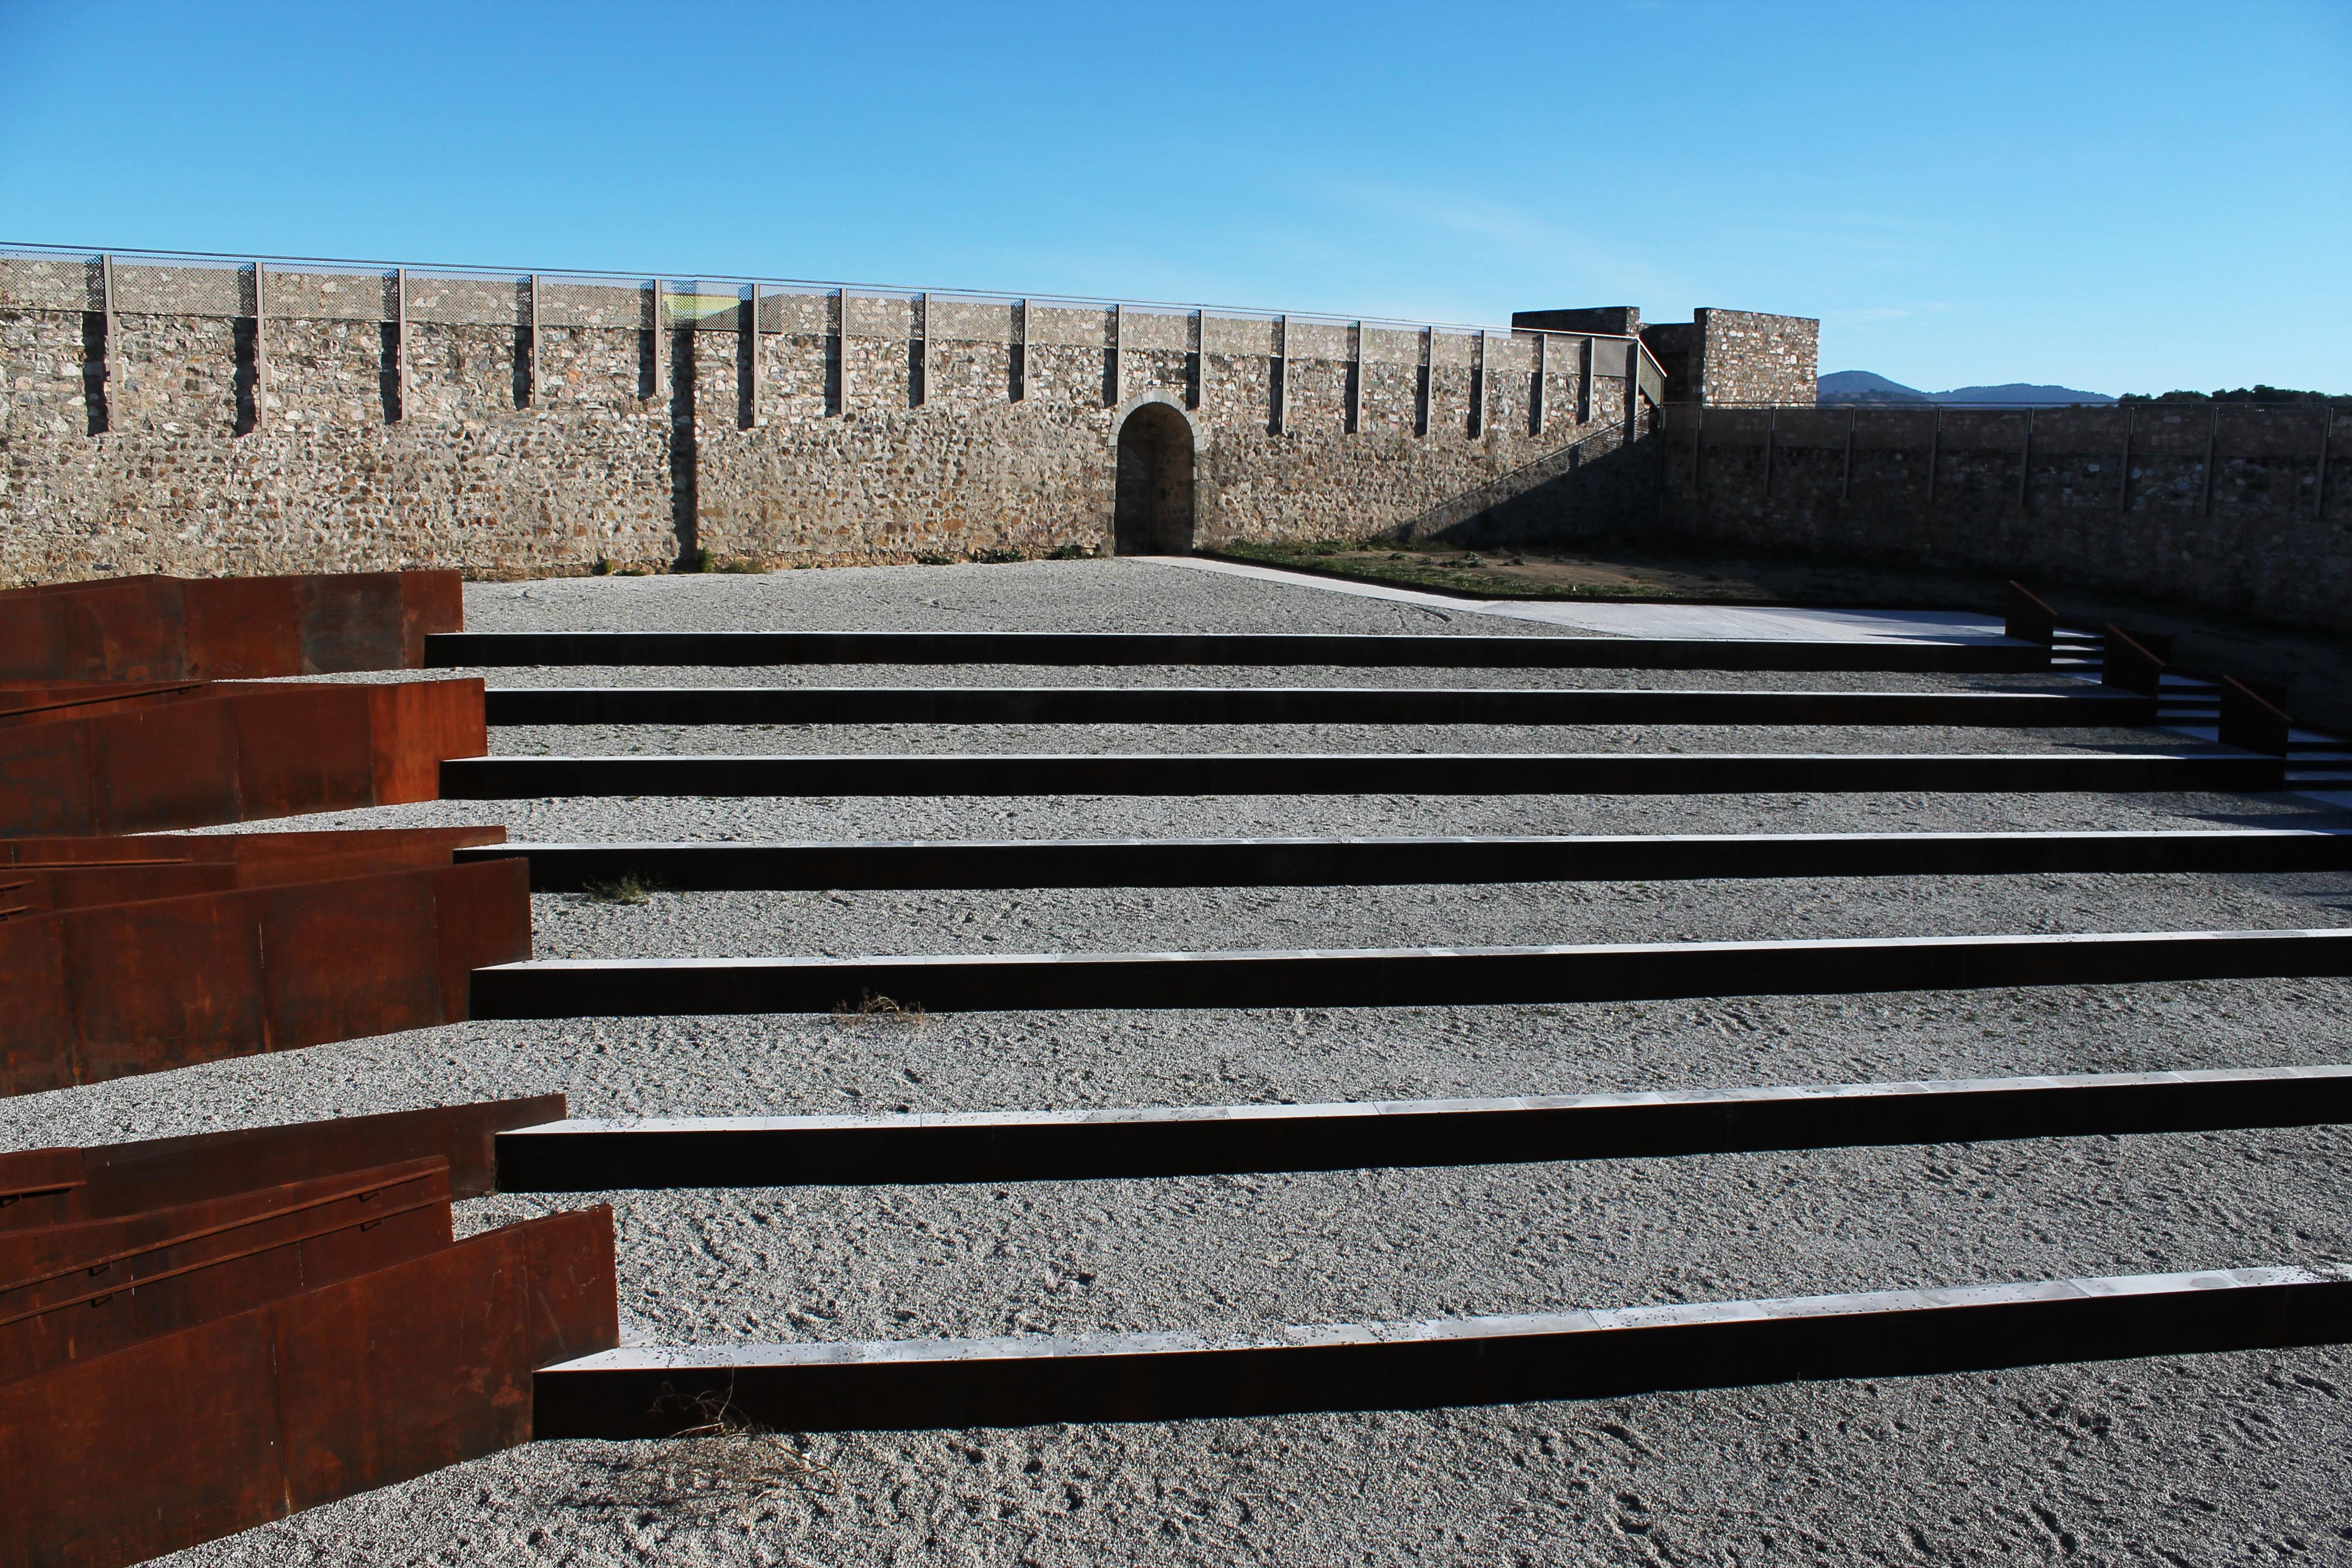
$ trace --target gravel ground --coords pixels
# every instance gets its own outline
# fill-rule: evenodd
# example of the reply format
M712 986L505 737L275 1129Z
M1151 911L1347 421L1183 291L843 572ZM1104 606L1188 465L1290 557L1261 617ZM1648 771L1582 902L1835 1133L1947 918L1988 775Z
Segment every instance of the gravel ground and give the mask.
M2291 795L2151 794L1950 795L1885 794L1655 796L1339 796L730 797L544 797L501 801L438 801L367 811L324 814L215 830L504 823L516 841L985 838L1231 836L1966 831L2343 825L2345 814Z
M987 630L1381 633L1505 636L1561 635L1559 627L1268 581L1117 560L953 568L877 567L734 575L565 578L515 584L467 584L466 629L482 632L536 630Z
M634 1445L543 1443L354 1499L184 1555L209 1563L2249 1563L2352 1561L2344 1473L2352 1357L2330 1348L1429 1413ZM1137 1182L617 1194L625 1311L664 1342L1267 1325L2345 1258L2347 1132L2329 1128L1669 1160ZM2341 1060L2352 982L2258 981L1536 1007L964 1015L908 1024L802 1016L469 1023L0 1102L0 1146L89 1142L562 1088L583 1115L1032 1108L1499 1093ZM542 895L533 910L541 952L993 952L2347 924L2352 877L2061 877L1378 889L664 895L641 907ZM308 826L505 820L520 838L1956 829L2341 821L2296 798L2168 795L457 802L311 819ZM1543 627L1129 562L470 586L473 628L768 626L1474 631L1543 636ZM2147 745L2145 733L1879 731L1943 750ZM1264 745L1470 750L1462 729L1316 739L1301 728L1255 731ZM909 731L735 731L775 749L911 748ZM1055 748L1213 749L1199 728L1152 730L1148 748L1095 727L1056 732ZM1751 729L1693 749L1828 746L1852 735ZM1582 748L1680 744L1700 731L1578 730ZM499 745L592 751L589 731L501 731ZM719 750L717 731L635 731L648 749ZM471 1229L547 1206L503 1196L462 1205ZM1606 684L1716 685L1678 672L1607 672ZM985 732L935 729L914 743L965 750Z
M604 901L582 894L538 895L534 900L535 952L544 958L745 957L765 954L992 953L1433 946L1966 935L2012 932L2294 928L2352 924L2344 877L2067 874L2030 877L1833 878L1740 881L1589 882L1305 888L1040 889L989 890L719 891L651 895L643 906Z
M1532 689L1988 691L2098 695L2097 682L2043 673L1940 674L1933 672L1674 670L1589 668L1412 668L1385 670L1338 666L1255 666L834 665L768 666L567 666L454 668L426 672L426 678L479 677L493 688L694 687L958 688L1065 687L1406 688ZM414 672L375 672L361 676L304 677L308 680L417 679Z
M2180 749L2185 742L2152 730L2116 728L2001 729L1941 726L1672 725L1373 725L1309 723L1279 725L1217 724L573 725L499 727L490 732L490 752L498 755L736 754L1015 754L1502 753L1743 753L1747 752L2011 753L2149 752Z

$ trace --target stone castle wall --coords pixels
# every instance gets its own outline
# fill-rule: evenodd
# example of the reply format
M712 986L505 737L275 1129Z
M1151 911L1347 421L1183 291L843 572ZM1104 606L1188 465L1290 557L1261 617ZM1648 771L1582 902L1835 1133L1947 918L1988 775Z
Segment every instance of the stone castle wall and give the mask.
M611 281L120 263L0 258L0 584L134 572L241 573L444 565L493 577L667 563L695 550L766 563L834 563L1109 547L1119 420L1146 400L1176 405L1195 431L1197 542L1368 537L1496 485L1622 421L1640 357L1622 337L1441 329L1058 303L762 289L752 332L748 289Z
M1710 308L1695 310L1692 335L1692 372L1696 384L1696 401L1712 405L1812 405L1818 395L1818 321L1814 319Z
M2106 588L2286 624L2352 633L2352 404L2273 406L2162 403L2042 409L1817 408L1808 405L1766 409L1670 405L1663 411L1659 526L1666 532L1720 543L1979 571Z

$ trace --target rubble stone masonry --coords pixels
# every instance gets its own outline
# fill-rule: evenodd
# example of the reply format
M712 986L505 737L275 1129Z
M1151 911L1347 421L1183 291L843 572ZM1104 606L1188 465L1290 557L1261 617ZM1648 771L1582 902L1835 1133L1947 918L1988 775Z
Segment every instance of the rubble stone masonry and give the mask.
M1742 547L1996 573L2052 584L2074 583L2294 626L2352 633L2352 403L2272 406L2182 402L2036 409L1818 408L1721 408L1670 403L1663 416L1659 527L1666 534Z
M697 551L769 564L844 563L1110 547L1119 422L1143 401L1173 405L1192 427L1196 458L1196 542L1368 537L1476 493L1508 493L1512 475L1620 426L1643 360L1622 336L1405 327L1057 303L762 289L753 333L747 289L643 283L543 279L20 258L0 265L0 584L150 571L198 574L449 565L488 578L664 564Z

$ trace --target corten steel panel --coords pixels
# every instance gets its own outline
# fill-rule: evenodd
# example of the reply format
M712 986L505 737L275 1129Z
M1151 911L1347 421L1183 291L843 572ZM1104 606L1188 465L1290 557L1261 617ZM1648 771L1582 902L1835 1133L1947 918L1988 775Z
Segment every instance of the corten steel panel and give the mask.
M1122 1179L1238 1173L1511 1163L2318 1125L2352 1121L2352 1066L2325 1067L1307 1105L1200 1106L1048 1112L978 1112L891 1116L729 1117L570 1121L502 1133L497 1139L500 1190L550 1192L748 1186Z
M95 830L117 832L233 822L252 815L236 710L248 700L205 698L90 718L58 729L83 728L89 736L92 780L99 797L90 819Z
M1213 665L1431 668L1609 668L1985 672L2027 672L2048 668L2048 648L2014 641L1809 641L1755 639L1318 634L1228 634L951 632L543 633L459 633L428 640L426 668L502 668L537 666L753 666L819 664Z
M215 825L265 816L431 798L436 763L444 757L479 755L487 747L478 680L384 685L226 686L153 707L0 731L0 833L14 835L92 835Z
M462 625L462 594L457 573L422 572L184 580L154 576L56 584L0 594L0 680L278 677L419 667L426 635L457 631Z
M61 837L0 840L0 865L44 866L163 865L177 863L219 863L236 867L241 887L335 874L321 868L348 867L348 874L448 864L454 849L503 844L507 830L500 825L441 827L271 831L221 835Z
M2021 584L2013 581L2007 584L2005 634L2011 638L2049 646L2053 642L2057 628L2057 618L2054 611L2048 604Z
M375 734L373 689L312 685L240 690L226 700L236 739L242 819L299 815L374 804L375 752L382 740Z
M401 668L404 664L405 618L399 574L369 574L304 578L299 584L299 643L305 673Z
M857 1005L867 994L939 1012L1062 1008L1323 1007L1555 1003L2352 974L2352 929L1326 951L609 961L541 960L475 972L471 1016L494 1018L827 1012Z
M463 1016L462 994L454 1013L444 1005L434 879L465 874L452 870L286 884L249 893L259 934L268 1049L280 1050L437 1024Z
M187 674L209 679L260 679L305 674L299 613L301 579L287 577L194 579L180 584L186 632Z
M221 845L238 866L243 885L263 885L267 882L328 873L320 868L349 865L353 874L373 870L447 865L455 848L502 844L508 831L499 824L437 827L264 832L146 840L200 847L196 853L209 854Z
M53 585L0 593L0 680L130 679L174 679L188 675L180 583L157 575Z
M66 1087L76 1081L76 1029L68 985L65 943L55 917L36 916L0 921L0 1092L25 1093Z
M0 831L14 835L96 835L107 830L93 768L93 731L89 721L27 726L0 732Z
M518 843L455 852L460 863L496 856L526 860L534 891L575 891L632 875L675 890L1078 887L1241 887L1874 876L2352 870L2352 829L2219 829L1998 833L1718 835L782 842Z
M494 1191L494 1132L563 1119L566 1097L554 1094L101 1145L78 1151L84 1181L80 1201L89 1217L102 1217L415 1159L435 1158L447 1163L452 1195L462 1199Z
M2154 696L2159 695L2165 667L2164 659L2140 641L2110 624L2104 628L2102 684Z
M863 1430L1232 1417L1307 1411L1419 1408L1630 1394L1831 1378L1910 1376L2032 1365L2342 1342L2352 1336L2352 1266L2314 1266L1619 1309L1608 1311L1297 1327L1244 1345L1187 1332L838 1344L773 1344L618 1351L544 1371L536 1378L541 1436L641 1438L666 1436L708 1421L693 1404L700 1396L748 1420L784 1430Z
M493 826L362 830L277 834L243 834L207 838L206 843L232 842L236 845L234 864L239 887L264 887L282 882L371 874L386 870L448 866L457 848L493 847L505 841L506 828Z
M182 699L204 691L205 683L190 681L150 682L58 682L0 684L0 728L14 728L31 723L45 723L160 704Z
M463 575L456 570L420 570L401 573L403 668L423 668L426 637L449 634L463 631Z
M281 1302L276 1306L288 1504L297 1510L528 1441L532 1435L532 1374L547 1353L561 1357L574 1344L609 1350L618 1341L614 1300L581 1279L600 1265L609 1277L612 1245L611 1211L602 1206L523 1223L478 1236L432 1255ZM555 1264L560 1273L544 1289L533 1270L537 1263Z
M2285 755L2290 750L2292 722L2284 710L2232 677L2223 677L2220 682L2221 700L2219 735L2223 743L2252 751Z
M0 1232L0 1382L34 1374L230 1314L446 1247L452 1238L446 1166L426 1159L155 1210L135 1215Z
M525 1354L530 1366L543 1366L614 1348L618 1342L617 1277L611 1210L605 1205L553 1216L566 1222L524 1228L528 1284L523 1327Z
M51 930L61 982L25 987L32 1026L9 1037L5 1093L94 1081L229 1057L455 1022L467 1015L469 970L529 955L528 868L520 861L488 861L69 910L0 921L0 962L37 981L49 961L40 932ZM70 1023L64 1042L54 1039L58 997Z
M5 1545L24 1563L113 1568L251 1527L297 1510L495 1451L530 1436L532 1347L551 1342L610 1347L618 1324L571 1286L543 1291L529 1275L536 1258L611 1257L609 1210L555 1215L475 1237L434 1253L0 1387L0 1468L24 1494Z
M75 1023L74 1082L89 1083L264 1050L268 1041L261 931L253 893L231 892L71 910L42 918L59 924L66 955L66 987ZM26 1092L11 1082L8 1092Z
M478 677L451 680L428 680L367 686L374 736L373 777L374 805L394 805L439 798L439 763L445 758L478 757L488 752L484 683Z
M230 890L237 883L237 868L228 861L157 866L102 865L63 868L0 868L0 921L21 914Z
M0 1230L68 1224L86 1217L86 1182L81 1150L70 1148L52 1148L0 1153Z
M528 864L509 858L436 871L430 885L435 901L434 927L437 943L434 972L444 1021L456 1022L469 1018L472 972L500 963L529 961L532 952Z
M287 1511L280 1462L277 1359L271 1310L263 1308L0 1386L0 1473L8 1476L8 1528L0 1537L10 1568L120 1568L278 1518Z
M526 688L488 691L487 714L492 724L1134 723L1171 724L1697 724L2038 727L2145 726L2156 722L2155 699L2145 696L1989 692L1856 692L1283 688Z
M505 799L570 795L774 796L850 795L971 796L1060 795L1611 795L1851 792L2261 791L2284 788L2284 759L2227 750L2127 753L1553 753L1171 754L515 755L454 760L441 764L441 795L450 799Z

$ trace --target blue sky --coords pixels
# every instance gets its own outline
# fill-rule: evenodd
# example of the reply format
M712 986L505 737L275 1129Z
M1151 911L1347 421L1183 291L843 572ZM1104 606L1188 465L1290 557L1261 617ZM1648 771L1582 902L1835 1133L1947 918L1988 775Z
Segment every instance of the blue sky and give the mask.
M2113 392L2269 383L2352 393L2352 0L2167 4L1752 4L964 5L288 5L0 1L0 238L82 245L783 277L1130 297L1488 323L1528 307L1635 302L1654 321L1707 304L1821 316L1825 369L1868 368L1924 389L2022 379Z

